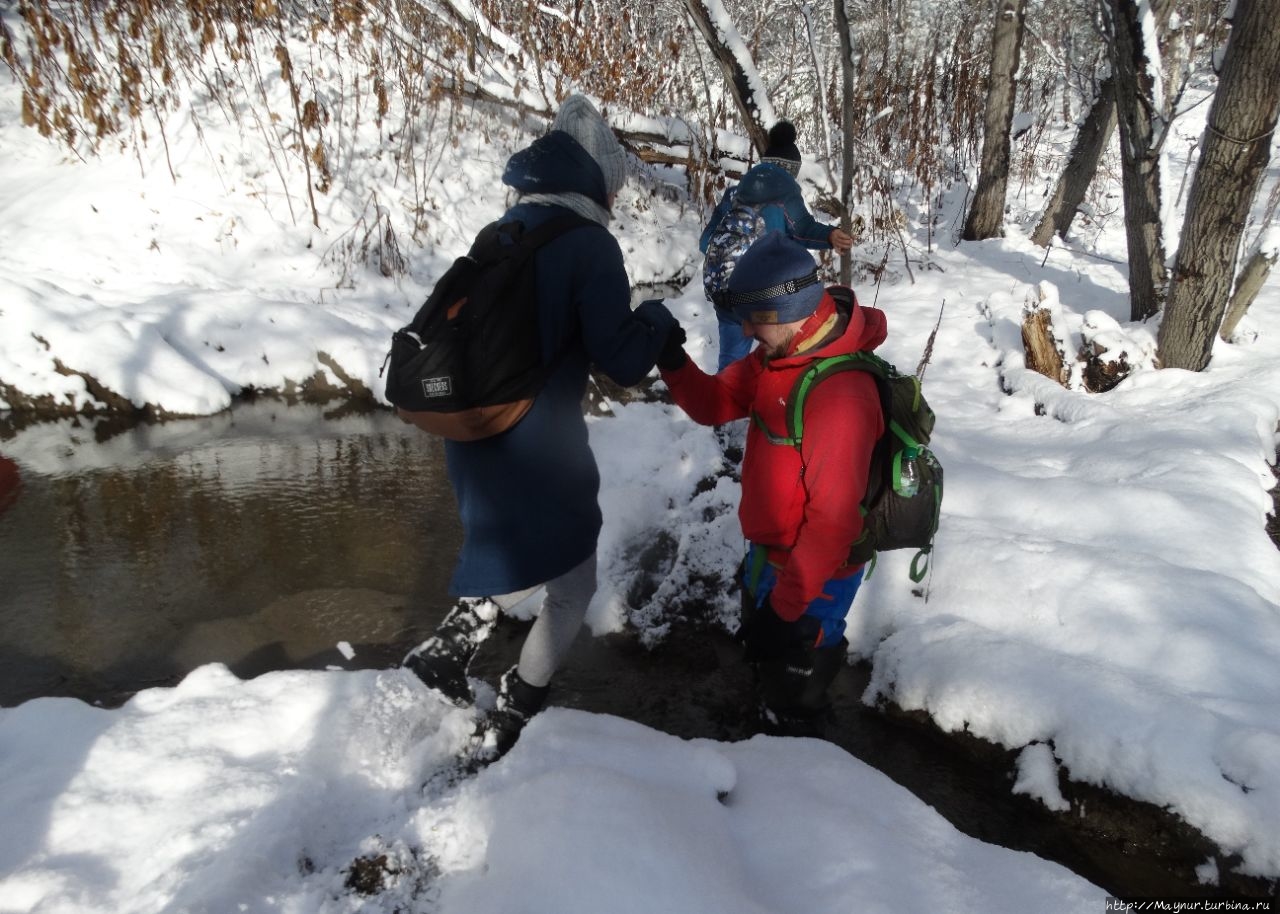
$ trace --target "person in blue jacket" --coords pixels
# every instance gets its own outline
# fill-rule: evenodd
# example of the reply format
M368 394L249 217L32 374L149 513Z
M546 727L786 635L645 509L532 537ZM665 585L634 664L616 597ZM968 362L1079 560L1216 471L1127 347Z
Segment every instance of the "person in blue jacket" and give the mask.
M574 94L561 104L550 132L510 157L501 180L519 194L502 221L519 220L530 230L567 209L591 221L542 245L534 255L543 363L556 366L528 413L509 431L477 441L445 443L448 475L457 500L464 536L449 592L460 598L433 636L409 654L404 665L459 704L473 700L465 670L499 615L545 585L541 609L522 647L518 664L501 677L496 708L481 722L486 744L499 755L512 745L525 722L544 705L551 681L580 629L596 587L596 546L603 519L598 502L599 473L589 442L582 405L592 362L622 387L636 384L650 372L676 320L660 301L647 301L632 311L630 287L619 244L609 230L612 204L625 179L625 152L588 98Z
M704 283L709 298L726 284L736 262L753 239L774 231L781 232L811 250L834 249L842 253L852 248L853 238L840 228L817 221L806 206L797 179L801 162L794 124L784 120L777 123L769 130L769 142L760 163L748 170L737 185L723 194L700 238L700 250L707 257L704 263ZM719 346L718 371L748 354L753 341L743 334L741 322L729 311L714 301L719 327ZM754 227L747 228L737 244L717 234L741 216L759 221Z

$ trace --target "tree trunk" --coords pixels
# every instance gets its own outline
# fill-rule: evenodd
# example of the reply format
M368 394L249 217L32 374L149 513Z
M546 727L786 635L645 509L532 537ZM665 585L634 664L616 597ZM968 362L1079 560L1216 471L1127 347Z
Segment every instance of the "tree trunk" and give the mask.
M997 0L993 34L990 72L985 112L983 150L977 187L962 237L968 241L1002 236L1010 158L1011 140L1010 136L1017 85L1016 80L1025 21L1025 0Z
M1103 82L1087 116L1080 126L1067 163L1048 201L1040 221L1030 239L1039 246L1048 247L1054 233L1064 240L1096 173L1099 163L1116 126L1115 79L1109 76Z
M769 125L763 124L764 118L773 118L772 107L767 98L759 98L752 86L753 82L760 87L759 92L763 93L763 85L754 69L754 63L749 60L744 61L739 59L721 35L706 4L697 0L686 0L685 5L691 17L721 68L747 134L756 150L762 154L768 143L767 130Z
M1222 340L1230 341L1239 322L1244 316L1269 276L1271 270L1280 255L1280 251L1274 249L1268 253L1258 250L1251 257L1237 279L1235 290L1229 302L1219 335Z
M1238 250L1250 207L1270 157L1270 145L1280 109L1280 20L1271 0L1238 0L1218 87L1209 115L1200 160L1194 177L1173 278L1168 309L1158 335L1158 351L1163 365L1200 371L1208 364L1227 304Z
M1109 34L1112 68L1114 74L1122 163L1122 182L1130 269L1131 319L1140 322L1160 311L1168 288L1162 232L1159 156L1159 146L1166 126L1157 90L1159 68L1158 49L1144 40L1141 0L1105 0L1102 6ZM1171 3L1166 0L1150 0L1158 32L1163 31Z
M841 226L847 233L851 228L852 186L854 164L854 128L853 119L854 73L851 27L845 0L835 0L835 25L839 41L842 82L841 109L842 139L842 156L840 198L842 209ZM852 282L852 262L851 251L841 255L839 276L841 285L850 286Z

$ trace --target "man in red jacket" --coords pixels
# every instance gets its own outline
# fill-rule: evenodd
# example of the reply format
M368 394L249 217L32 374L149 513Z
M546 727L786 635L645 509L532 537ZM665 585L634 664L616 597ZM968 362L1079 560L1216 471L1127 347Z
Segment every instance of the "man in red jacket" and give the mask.
M781 732L820 734L828 706L827 689L845 661L844 620L862 579L863 567L846 565L850 547L862 531L860 504L866 491L873 445L885 430L882 408L874 378L863 371L840 372L815 386L807 399L800 447L776 440L787 436L787 404L797 379L815 360L833 355L876 348L887 336L884 312L860 306L848 288L823 289L810 254L801 245L777 232L762 237L743 255L729 280L729 302L747 334L761 345L714 376L704 373L683 353L681 333L673 331L657 363L676 403L695 421L711 426L751 416L741 474L742 490L739 517L748 548L742 568L744 658L755 665L767 720Z

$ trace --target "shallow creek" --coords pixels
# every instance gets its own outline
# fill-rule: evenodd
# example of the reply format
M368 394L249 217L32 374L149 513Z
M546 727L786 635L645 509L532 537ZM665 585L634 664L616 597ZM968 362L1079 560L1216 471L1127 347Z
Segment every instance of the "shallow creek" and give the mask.
M214 417L151 425L68 419L24 428L0 425L0 452L5 490L0 495L0 704L8 707L37 696L62 695L114 707L142 688L172 684L200 664L217 661L244 678L283 668L378 668L390 666L427 634L447 606L446 584L460 535L440 445L386 413L259 400ZM838 682L831 740L911 790L971 836L1054 859L1118 894L1203 895L1193 870L1214 852L1203 839L1161 810L1078 785L1063 785L1074 809L1061 815L1011 791L1012 754L973 739L944 734L925 719L859 702L868 670L851 666ZM552 694L554 704L624 716L682 737L737 741L755 733L749 677L727 635L678 627L658 649L647 650L626 633L593 639L584 631ZM492 681L515 659L526 623L505 620L479 656L474 672ZM1265 897L1273 889L1257 881L1224 879L1220 889ZM355 652L350 660L338 650L341 641Z

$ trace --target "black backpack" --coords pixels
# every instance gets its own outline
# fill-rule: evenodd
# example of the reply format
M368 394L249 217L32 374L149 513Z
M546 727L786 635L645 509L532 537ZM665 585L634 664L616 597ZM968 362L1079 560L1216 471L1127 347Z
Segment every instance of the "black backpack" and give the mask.
M797 379L787 399L787 438L777 437L766 431L772 443L801 447L804 405L814 386L833 374L849 370L866 371L875 379L885 417L885 432L873 448L867 491L861 504L864 527L859 539L851 545L848 561L851 565L873 562L878 551L906 548L917 549L908 574L916 584L924 579L938 526L943 489L943 469L928 447L936 417L923 396L917 376L900 374L894 366L870 352L854 352L817 360ZM914 494L902 493L902 466L911 461L918 477Z
M386 373L386 396L404 419L428 431L455 440L475 440L495 435L513 426L527 412L554 365L543 366L533 254L538 248L574 228L596 223L572 213L564 213L527 232L521 222L491 223L479 233L467 254L454 261L410 323L395 333L383 369Z

